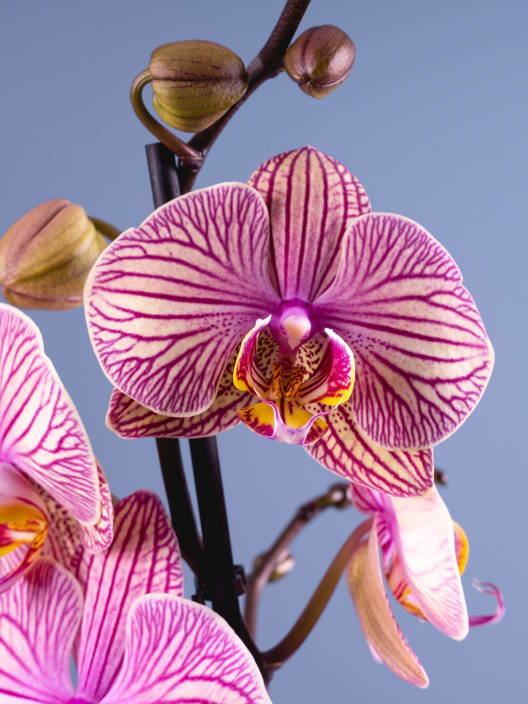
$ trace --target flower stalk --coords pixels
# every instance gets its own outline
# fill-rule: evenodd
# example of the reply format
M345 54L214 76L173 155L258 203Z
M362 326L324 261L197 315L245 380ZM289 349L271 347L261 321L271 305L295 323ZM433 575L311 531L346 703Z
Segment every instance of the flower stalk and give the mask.
M310 634L329 601L341 577L360 541L370 528L372 524L372 519L360 524L344 543L336 555L303 611L286 636L274 647L262 654L267 668L273 670L281 667L298 649Z
M277 538L269 550L263 554L248 578L245 606L245 619L249 632L255 638L257 627L257 620L261 594L263 589L278 566L294 540L301 531L317 516L326 509L332 507L341 509L349 506L350 502L348 498L348 483L343 482L332 485L328 491L300 506L291 520Z

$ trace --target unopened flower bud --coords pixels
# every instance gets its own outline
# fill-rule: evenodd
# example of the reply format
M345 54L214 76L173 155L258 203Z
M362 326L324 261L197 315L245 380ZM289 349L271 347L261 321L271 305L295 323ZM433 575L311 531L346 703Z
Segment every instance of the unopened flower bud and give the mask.
M212 124L240 99L247 89L248 76L243 62L236 54L226 47L209 41L193 40L169 43L159 47L152 53L149 69L152 76L153 100L154 108L162 119L174 128L188 132L198 132Z
M0 280L5 298L12 304L22 308L53 309L57 310L73 308L82 305L84 282L93 264L106 245L105 239L87 216L83 208L64 199L55 199L38 205L10 227L0 241Z
M331 25L324 25L308 29L299 36L286 52L284 63L287 73L299 86L304 92L313 97L320 98L325 97L342 83L348 77L355 58L355 48L354 44L347 34L339 28Z

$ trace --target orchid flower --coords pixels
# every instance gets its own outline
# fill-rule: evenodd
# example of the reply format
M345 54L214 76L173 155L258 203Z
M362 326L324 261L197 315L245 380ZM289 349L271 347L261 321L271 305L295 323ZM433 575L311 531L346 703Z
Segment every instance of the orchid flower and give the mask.
M47 704L150 704L161 702L203 702L209 704L271 704L260 674L250 653L225 621L205 606L182 598L182 569L177 540L159 499L148 492L137 492L118 503L115 508L115 541L105 553L90 555L80 545L66 539L64 527L58 532L58 541L50 543L55 560L42 556L31 571L0 597L0 703L13 704L17 702ZM78 682L76 692L69 674L72 651L77 665Z
M49 524L49 508L59 503L76 521L72 528L91 551L104 550L112 541L112 508L110 492L101 468L97 466L85 430L74 406L49 359L45 356L39 330L27 316L4 304L0 304L0 585L0 591L5 590L32 565L42 550Z
M505 612L501 592L493 584L475 582L476 589L494 595L498 601L495 613L487 616L468 617L460 576L466 567L469 550L467 538L462 528L453 522L445 505L434 487L426 495L410 499L390 497L362 487L351 485L351 500L358 510L373 515L373 521L368 538L358 543L347 569L347 581L366 640L375 659L384 663L398 676L420 687L427 687L429 681L425 671L403 636L393 616L383 583L378 553L381 548L381 562L386 579L392 593L402 606L420 618L431 623L448 636L460 641L467 635L468 627L498 622Z
M400 215L371 213L367 195L358 180L337 161L308 147L273 157L256 170L248 184L226 183L189 193L158 208L138 229L128 229L103 252L92 270L85 289L85 306L90 337L103 370L115 387L106 423L121 437L160 436L195 437L214 434L243 422L260 435L307 446L311 455L325 467L353 481L395 496L417 496L433 486L432 447L456 430L477 404L491 373L494 356L478 311L451 256L422 226Z

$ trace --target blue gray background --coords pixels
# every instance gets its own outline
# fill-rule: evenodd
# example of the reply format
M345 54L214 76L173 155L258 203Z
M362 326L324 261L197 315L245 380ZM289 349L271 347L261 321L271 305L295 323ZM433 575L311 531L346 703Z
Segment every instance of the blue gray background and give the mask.
M422 223L455 257L478 304L497 353L496 368L484 400L462 429L436 450L437 463L448 471L451 483L442 493L454 517L466 527L472 547L465 582L470 612L482 613L495 605L471 588L471 575L496 582L503 590L509 612L501 625L473 630L463 643L454 642L395 607L398 621L428 671L432 684L426 692L415 689L372 661L343 582L303 650L274 677L271 694L275 704L334 702L398 702L525 701L526 691L526 460L526 247L527 3L523 0L373 1L313 0L300 29L329 22L343 27L357 44L357 61L349 80L330 97L318 102L306 96L284 75L264 85L234 118L211 153L199 179L199 187L226 180L246 180L255 167L271 155L309 143L339 159L356 174L368 190L374 210L399 212ZM0 231L39 202L62 195L123 229L139 223L152 209L143 145L153 140L134 116L127 100L130 81L146 64L155 46L172 40L204 38L228 45L248 63L260 47L281 10L281 0L111 0L1 0L0 5L1 124ZM335 479L298 448L280 446L239 428L219 438L236 560L248 565L255 554L267 547L298 504L323 490ZM121 496L143 486L162 492L153 441L119 441L103 426L109 387L89 347L82 310L61 313L30 313L42 329L47 349L79 409L115 494ZM262 605L260 644L270 647L294 621L330 560L359 519L352 511L324 514L306 530L294 547L297 568L285 581L268 587Z

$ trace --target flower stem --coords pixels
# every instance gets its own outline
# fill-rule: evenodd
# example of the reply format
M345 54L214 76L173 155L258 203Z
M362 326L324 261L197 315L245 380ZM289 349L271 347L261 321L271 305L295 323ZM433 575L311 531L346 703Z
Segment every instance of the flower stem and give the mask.
M344 482L331 486L328 491L304 504L297 510L294 516L281 533L268 551L261 556L258 563L253 571L249 576L246 592L245 611L245 620L249 631L254 639L256 635L258 611L262 591L274 571L278 566L282 557L288 553L288 548L303 528L325 509L330 507L339 508L344 508L350 505L348 497L348 483Z
M280 667L293 655L306 639L316 624L332 595L353 553L372 524L372 519L361 523L346 541L336 555L302 613L287 635L275 646L262 654L267 668L274 670Z
M164 145L180 158L191 159L199 162L203 161L202 155L191 146L182 140L156 120L147 109L142 98L142 92L145 86L152 81L152 77L149 70L144 70L133 81L130 92L130 99L136 115L148 130Z

